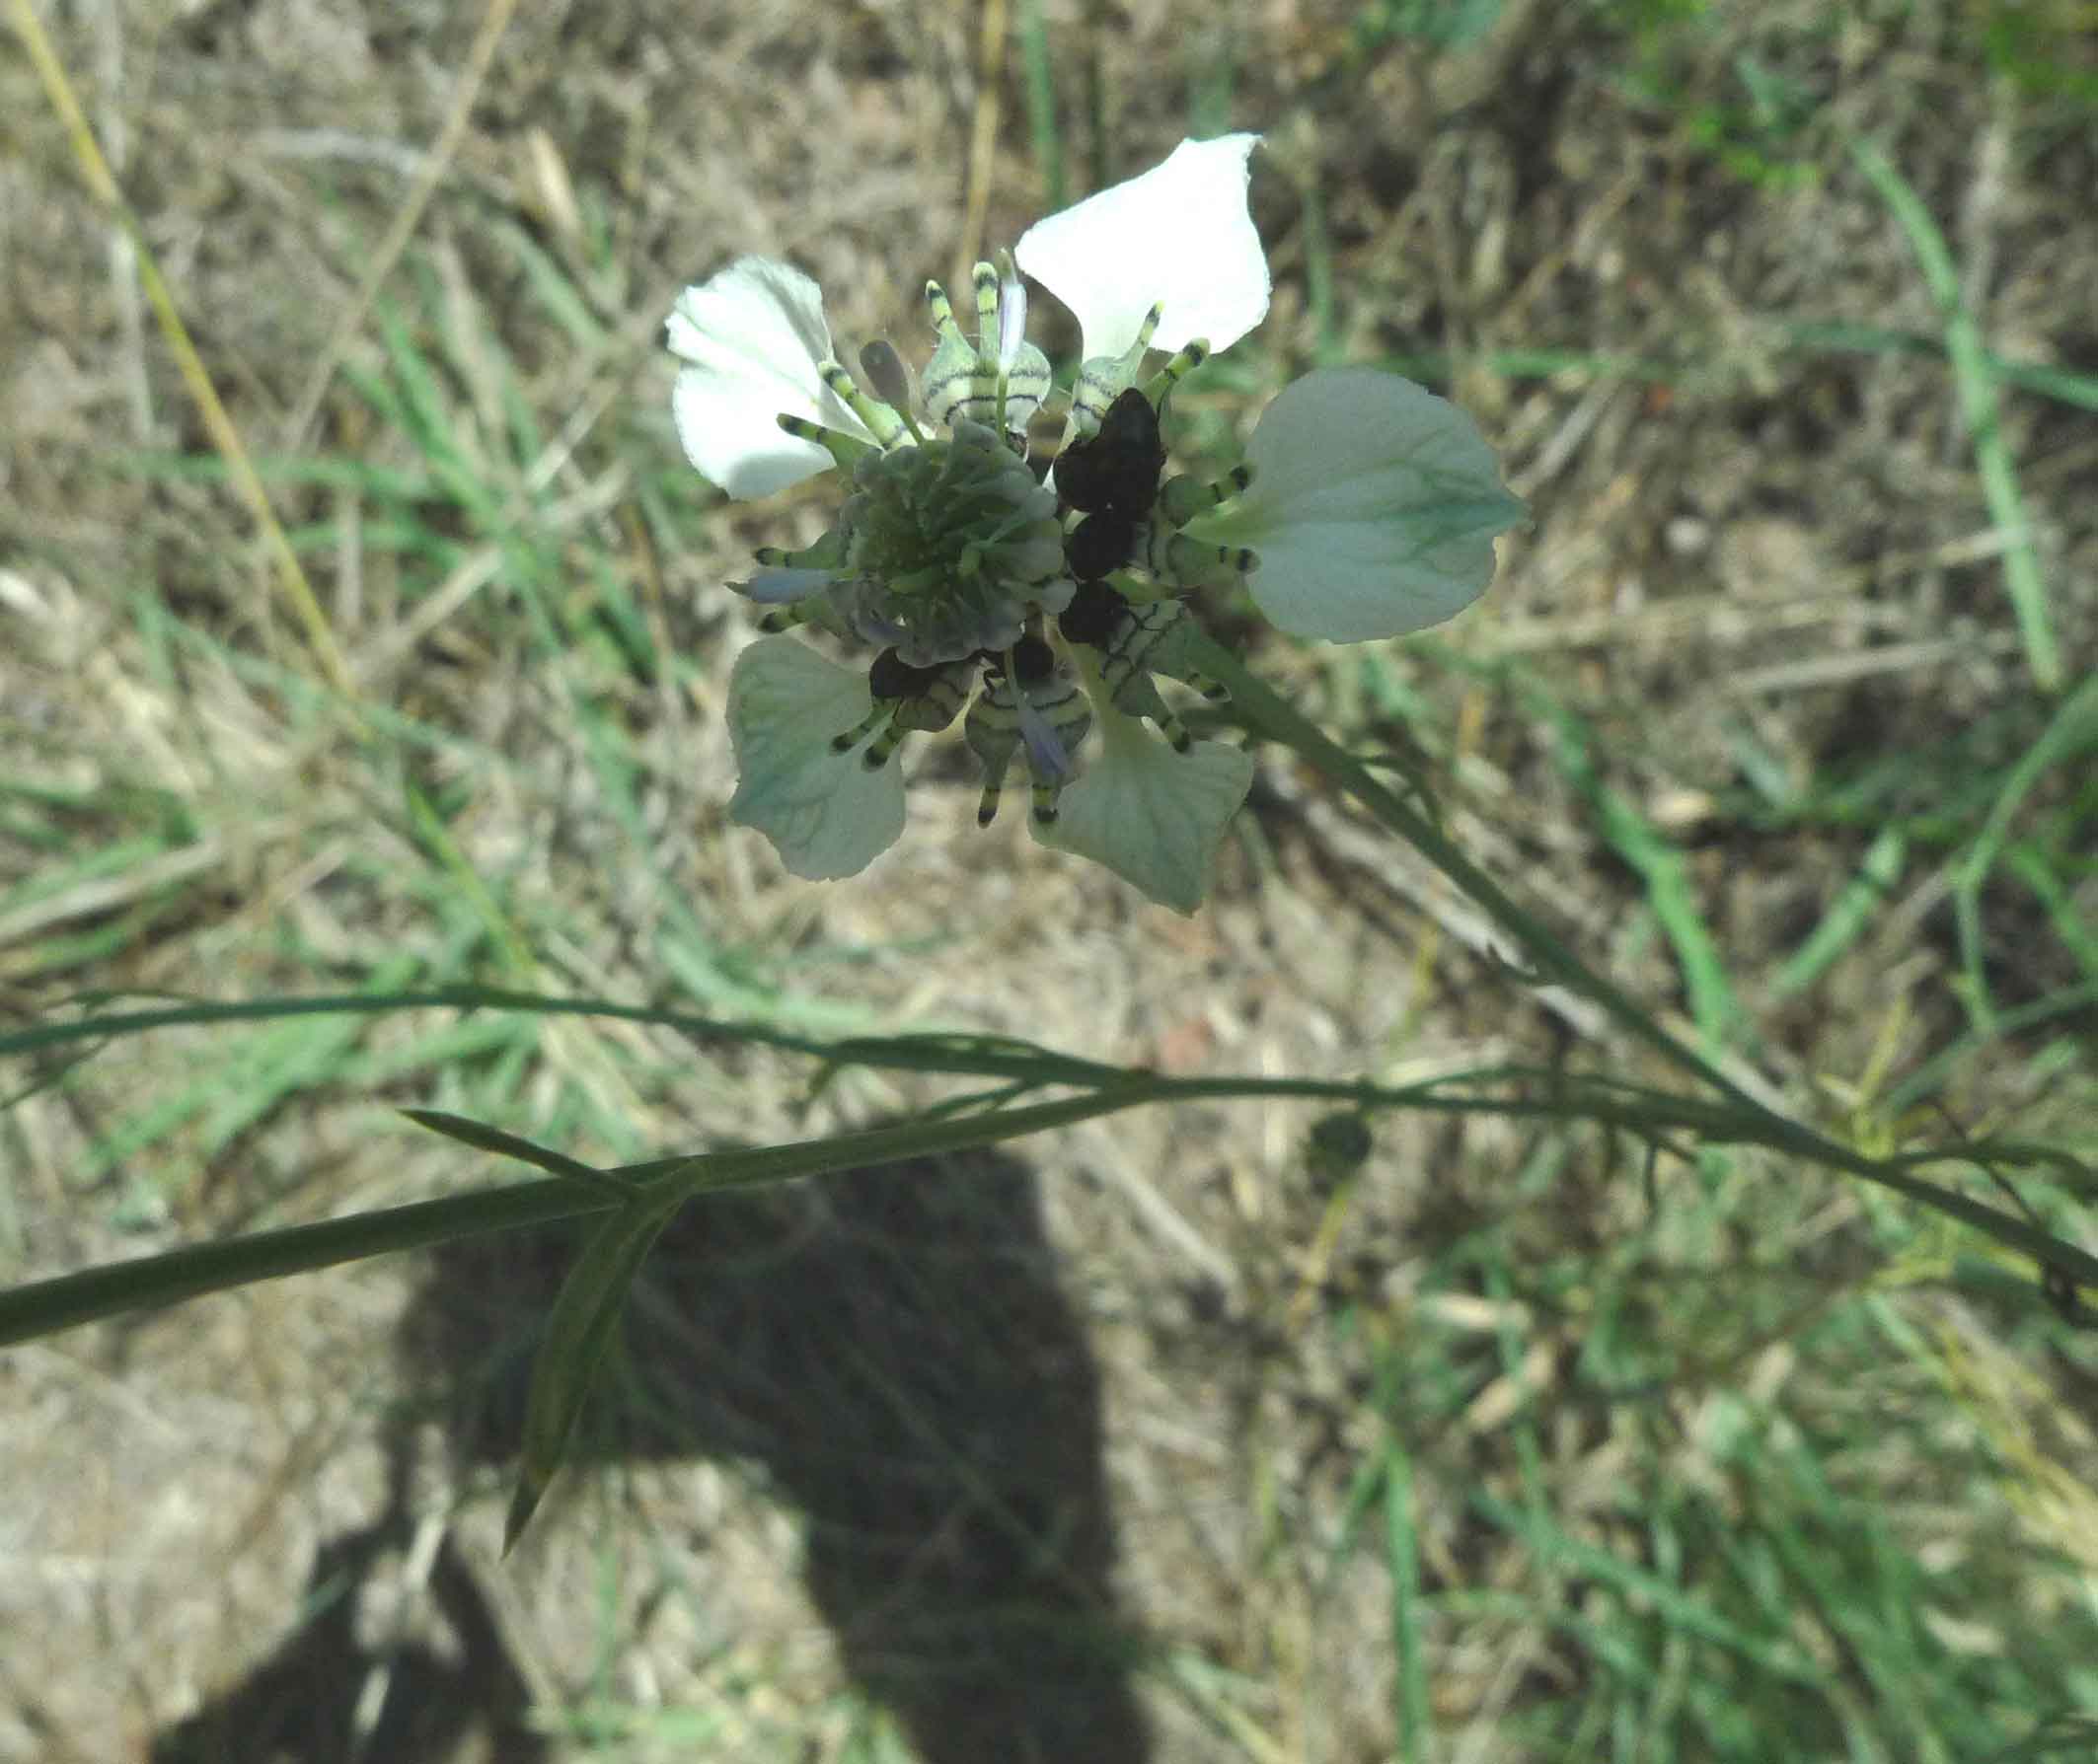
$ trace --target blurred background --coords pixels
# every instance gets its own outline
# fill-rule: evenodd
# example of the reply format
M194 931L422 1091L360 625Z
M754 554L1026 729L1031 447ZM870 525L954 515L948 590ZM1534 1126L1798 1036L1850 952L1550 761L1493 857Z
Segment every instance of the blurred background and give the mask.
M1384 364L1463 403L1534 512L1477 608L1405 644L1304 648L1216 604L1207 620L1342 741L1425 767L1459 841L1592 962L1781 1107L1867 1150L2002 1130L2098 1156L2098 720L2088 683L2098 645L2098 23L2080 0L1312 0L1248 7L1065 0L365 6L353 0L77 0L38 11L320 602L326 646L303 625L153 318L136 248L90 193L65 126L18 42L0 60L0 1271L8 1280L466 1188L507 1173L402 1121L398 1104L455 1109L599 1162L842 1132L937 1100L937 1082L811 1064L661 1024L434 1003L460 984L596 998L816 1035L989 1031L1163 1071L1412 1079L1527 1060L1655 1076L1598 1014L1490 959L1482 916L1283 758L1268 754L1203 914L1182 920L1002 823L982 834L957 743L914 743L907 837L861 879L809 886L733 826L722 685L752 622L723 582L828 524L833 489L728 506L688 470L671 429L660 323L677 291L746 251L787 257L822 281L838 340L926 348L919 289L1194 134L1264 130L1251 195L1278 285L1265 327L1174 395L1180 459L1221 460L1274 391L1318 362ZM1307 1157L1308 1110L1221 1103L686 1211L650 1265L572 1470L510 1560L497 1557L524 1367L574 1237L550 1231L287 1281L14 1349L0 1362L0 1760L1970 1760L2098 1753L2098 1350L1979 1237L1825 1173L1717 1147L1660 1164L1586 1125L1393 1117L1353 1172ZM365 1006L43 1046L27 1030L104 1008L327 995ZM2018 1201L2088 1243L2072 1178L2019 1175ZM1067 362L1078 339L1044 298L1036 337Z

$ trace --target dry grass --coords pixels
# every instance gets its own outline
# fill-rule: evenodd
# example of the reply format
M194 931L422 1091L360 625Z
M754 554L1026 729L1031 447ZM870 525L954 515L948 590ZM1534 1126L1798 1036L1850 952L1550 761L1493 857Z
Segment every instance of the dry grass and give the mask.
M1230 1103L1083 1129L977 1165L910 1168L690 1216L659 1257L588 1459L510 1565L495 1560L518 1362L565 1252L558 1239L301 1279L19 1351L2 1366L0 1759L342 1758L363 1698L372 1758L897 1757L1107 1759L1172 1760L1383 1758L1426 1709L1440 1759L1939 1756L2089 1710L2092 1351L1950 1232L1821 1176L1714 1153L1659 1176L1578 1127L1394 1120L1360 1179L1333 1191L1306 1171L1304 1110ZM721 685L748 624L723 582L754 544L814 536L824 499L712 507L671 438L657 329L676 289L743 250L788 255L823 281L840 337L915 334L914 290L964 254L980 21L940 6L520 8L438 168L474 19L331 1L90 6L50 24L104 145L322 601L356 694L332 695L137 299L134 260L91 200L27 65L0 67L0 971L21 1021L105 993L234 998L482 983L661 1001L817 1031L960 1025L1166 1070L1412 1076L1526 1058L1636 1063L1591 1016L1484 961L1477 918L1437 876L1272 764L1203 916L1179 921L1003 827L979 836L952 752L925 753L903 845L851 885L799 886L725 818ZM1258 347L1189 389L1198 440L1313 360L1441 353L1536 511L1488 603L1434 638L1366 656L1257 647L1260 669L1353 741L1419 744L1461 841L1636 994L1711 1033L1758 1086L1866 1143L1922 1107L2092 1152L2093 797L2074 767L2046 773L1983 901L1992 1005L2036 1020L1983 1040L1951 908L1967 844L2053 708L2032 687L1935 310L1907 241L1845 145L1874 135L1941 222L1988 349L2062 374L2068 393L2003 392L2002 422L2071 679L2098 655L2092 110L1986 68L1974 9L1666 8L1511 3L1464 48L1382 29L1464 8L1045 9L1073 187L1142 167L1201 119L1271 131L1255 201L1279 284ZM20 1074L0 1130L0 1263L25 1275L460 1187L482 1174L387 1105L455 1107L591 1157L811 1136L932 1100L930 1084L856 1071L811 1097L804 1064L631 1025L427 1010L162 1032ZM1037 213L1051 171L1030 147L1017 6L985 229L993 245ZM1892 834L1855 933L1806 979L1797 952ZM1757 119L1738 83L1743 56L1806 94L1796 124ZM359 293L394 222L433 169L429 206L367 313ZM1969 1037L1941 1085L1902 1086ZM1110 163L1087 165L1094 89Z

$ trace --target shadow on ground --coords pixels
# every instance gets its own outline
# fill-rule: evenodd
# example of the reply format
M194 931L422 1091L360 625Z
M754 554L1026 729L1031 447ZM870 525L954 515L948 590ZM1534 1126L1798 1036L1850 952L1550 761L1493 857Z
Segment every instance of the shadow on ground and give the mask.
M318 1552L300 1608L304 1619L241 1684L154 1740L151 1764L343 1764L353 1758L434 1764L478 1756L498 1764L540 1764L550 1756L546 1744L528 1726L529 1698L478 1583L447 1542L439 1544L425 1580L430 1598L449 1630L450 1646L440 1649L416 1642L375 1651L361 1644L357 1620L363 1592L412 1549L412 1525L398 1499L379 1521L332 1540Z
M1115 1618L1109 1580L1115 1545L1102 1473L1098 1376L1085 1333L1058 1285L1030 1172L1006 1156L982 1154L862 1171L783 1192L719 1197L688 1208L662 1238L628 1310L625 1351L579 1432L580 1461L726 1458L753 1467L803 1520L805 1580L857 1684L893 1713L927 1764L977 1764L987 1758L1139 1764L1150 1748L1127 1679L1129 1636ZM442 1404L455 1450L466 1464L510 1462L517 1446L534 1333L575 1250L573 1233L525 1233L441 1252L402 1331L413 1380ZM241 1685L154 1745L154 1764L226 1757L336 1764L379 1661L360 1649L351 1615L373 1564L412 1548L412 1522L398 1489L391 1513L321 1553L301 1626ZM461 1756L469 1724L483 1755L530 1764L549 1754L523 1724L528 1699L479 1590L442 1546L434 1559L430 1589L456 1640L441 1653L393 1652L383 1721L361 1755L429 1764Z

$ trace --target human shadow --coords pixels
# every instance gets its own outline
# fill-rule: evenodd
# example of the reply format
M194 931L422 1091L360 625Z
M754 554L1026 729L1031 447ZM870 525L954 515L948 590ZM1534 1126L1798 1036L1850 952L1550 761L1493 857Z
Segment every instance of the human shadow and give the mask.
M1083 1759L1098 1764L1141 1764L1151 1748L1128 1679L1131 1635L1116 1617L1110 1580L1116 1547L1102 1469L1099 1378L1085 1331L1058 1283L1030 1171L996 1151L861 1170L773 1191L710 1196L687 1207L664 1232L635 1287L617 1351L578 1427L570 1465L706 1458L748 1466L804 1521L803 1577L855 1682L893 1714L925 1764ZM442 1250L403 1325L402 1349L466 1466L514 1462L536 1338L580 1238L567 1228L502 1235ZM251 1680L228 1705L267 1704ZM399 1750L365 1755L434 1760L444 1753ZM285 1754L304 1760L341 1757L325 1749ZM235 1744L221 1756L262 1755Z
M529 1725L530 1698L480 1588L447 1540L438 1544L425 1582L431 1603L448 1628L448 1647L417 1641L397 1647L372 1647L359 1638L357 1614L361 1591L412 1548L412 1528L397 1483L386 1512L373 1523L332 1539L318 1551L301 1603L303 1617L272 1654L227 1693L154 1738L150 1764L338 1764L353 1758L433 1764L459 1755L473 1733L482 1735L483 1755L498 1764L542 1764L551 1754Z

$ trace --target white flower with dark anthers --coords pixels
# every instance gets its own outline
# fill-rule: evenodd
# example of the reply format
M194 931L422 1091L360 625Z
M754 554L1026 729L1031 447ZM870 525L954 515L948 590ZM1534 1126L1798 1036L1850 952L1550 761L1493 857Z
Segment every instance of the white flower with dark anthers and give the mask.
M1384 375L1314 374L1277 398L1251 439L1252 462L1214 483L1159 478L1165 460L1158 413L1176 379L1265 316L1269 273L1245 205L1250 134L1180 146L1161 166L1028 229L1016 259L1079 317L1086 348L1055 472L1044 481L1027 461L1029 421L1051 393L1049 363L1024 337L1026 291L1013 266L976 265L972 341L937 283L926 288L936 345L917 385L887 343L859 356L870 397L837 361L817 285L786 264L746 257L678 299L667 341L682 363L672 401L678 432L693 463L732 496L763 496L839 466L853 478L836 526L801 552L765 551L742 593L769 608L766 630L806 624L881 651L862 677L779 634L751 645L731 672L728 718L741 773L730 817L765 833L792 872L816 880L856 873L894 842L903 824L903 787L890 761L905 733L941 730L957 719L987 777L979 819L989 822L1014 756L1028 768L1036 839L1099 860L1161 904L1192 913L1227 824L1250 786L1251 760L1233 745L1194 739L1157 690L1155 676L1206 688L1191 664L1182 590L1247 586L1285 629L1345 638L1420 627L1475 599L1491 572L1491 538L1519 513L1469 423L1439 399ZM1151 347L1176 351L1148 381L1139 377ZM1098 726L1101 756L1082 768L1079 745Z

